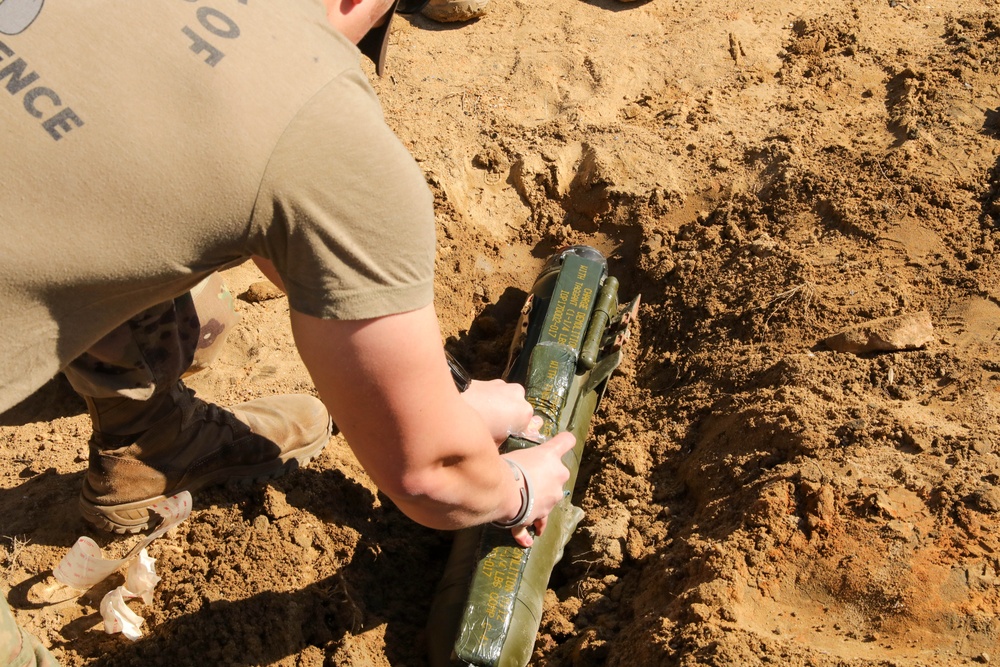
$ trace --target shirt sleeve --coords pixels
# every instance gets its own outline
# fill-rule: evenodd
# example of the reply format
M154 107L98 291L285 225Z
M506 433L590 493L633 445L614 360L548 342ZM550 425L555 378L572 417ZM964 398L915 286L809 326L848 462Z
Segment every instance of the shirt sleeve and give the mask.
M253 212L248 243L251 251L272 261L283 280L292 309L325 319L365 319L415 310L432 302L435 241L433 199L419 166L386 123L378 100L361 70L350 69L328 84L298 113L280 139L268 163Z

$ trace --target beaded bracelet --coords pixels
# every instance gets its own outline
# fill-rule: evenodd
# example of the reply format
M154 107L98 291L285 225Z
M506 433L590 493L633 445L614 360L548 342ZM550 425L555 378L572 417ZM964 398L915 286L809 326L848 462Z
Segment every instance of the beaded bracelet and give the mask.
M533 508L534 498L533 487L530 479L522 467L514 461L508 458L502 459L509 465L514 473L515 481L523 482L520 488L521 508L515 517L509 521L505 522L495 521L491 523L492 526L502 529L511 529L525 524L526 520L531 514Z

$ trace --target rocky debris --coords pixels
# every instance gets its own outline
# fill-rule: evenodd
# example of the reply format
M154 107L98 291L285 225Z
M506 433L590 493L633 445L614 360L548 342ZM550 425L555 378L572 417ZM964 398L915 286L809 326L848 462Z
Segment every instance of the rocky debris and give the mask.
M833 351L860 354L875 352L896 351L920 349L934 341L934 334L930 314L927 310L915 313L877 319L844 330L823 340L824 345Z
M253 283L238 297L242 300L249 303L257 303L280 298L285 295L279 288L269 281L266 280Z
M481 17L488 12L488 0L431 0L427 6L421 11L424 16L438 22L447 23L468 21Z
M273 487L267 487L264 491L263 505L265 512L265 516L272 520L279 520L292 514L296 511L288 502L284 493Z

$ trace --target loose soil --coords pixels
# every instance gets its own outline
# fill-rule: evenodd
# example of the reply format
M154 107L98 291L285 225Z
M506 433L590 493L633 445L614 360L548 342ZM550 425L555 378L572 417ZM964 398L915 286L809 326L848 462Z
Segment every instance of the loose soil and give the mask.
M533 665L644 665L935 666L988 663L1000 656L1000 258L1000 4L995 0L760 0L756 2L568 0L490 0L490 14L472 23L444 26L419 17L396 21L387 75L375 81L388 120L419 161L435 194L438 226L437 305L448 347L480 378L498 377L520 302L548 254L566 243L588 243L605 252L625 298L642 293L640 321L594 421L574 499L587 513L550 580ZM411 523L374 487L339 436L311 466L265 485L200 492L190 519L150 547L162 579L151 605L131 604L147 621L137 642L105 634L96 606L113 581L67 602L43 603L33 592L79 535L90 534L76 512L90 426L82 402L58 378L0 419L0 570L17 617L67 665L426 665L423 627L451 536ZM201 396L225 405L276 392L313 392L289 336L286 300L255 291L255 298L237 301L242 320L215 366L189 379ZM832 352L821 341L849 326L922 311L930 312L935 340L919 350L862 354ZM263 278L246 265L225 274L237 296ZM121 553L132 542L94 534L109 553Z

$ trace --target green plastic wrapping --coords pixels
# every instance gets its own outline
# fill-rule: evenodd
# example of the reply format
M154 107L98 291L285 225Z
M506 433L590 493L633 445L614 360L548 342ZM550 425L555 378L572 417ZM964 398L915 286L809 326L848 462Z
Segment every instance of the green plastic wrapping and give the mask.
M599 252L586 246L573 246L551 257L540 273L527 300L503 379L524 384L527 398L543 421L541 433L548 437L565 430L575 434L577 446L562 458L571 475L564 489L572 493L579 470L590 422L610 375L620 362L620 334L615 345L615 334L628 325L627 318L618 317L617 281L607 276L607 262ZM568 495L550 514L545 532L527 549L517 546L509 532L486 526L458 531L433 603L428 624L428 648L431 667L524 667L530 659L541 620L542 604L549 577L583 514ZM511 436L503 445L502 451L535 446L533 442ZM589 358L581 364L581 349L586 344ZM637 299L630 312L634 315Z

